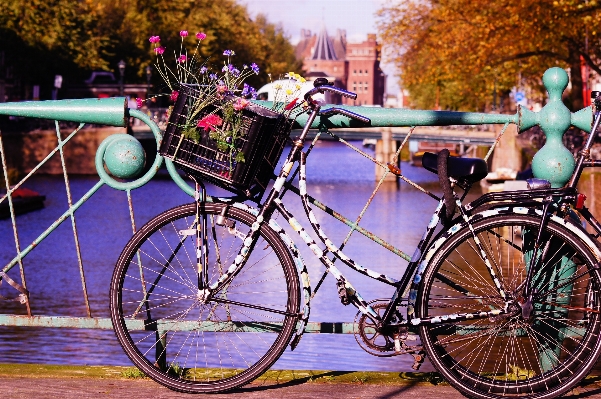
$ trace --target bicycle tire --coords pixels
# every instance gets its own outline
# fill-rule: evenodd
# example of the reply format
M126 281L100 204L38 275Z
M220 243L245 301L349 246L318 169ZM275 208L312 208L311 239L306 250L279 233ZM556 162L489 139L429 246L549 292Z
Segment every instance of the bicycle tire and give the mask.
M554 398L567 392L588 374L598 359L601 349L600 331L601 283L593 242L578 234L574 225L568 228L551 219L541 234L550 249L540 262L540 266L532 281L537 290L533 301L534 308L529 318L517 306L525 301L520 295L533 252L533 243L540 226L540 217L516 214L505 214L482 219L472 225L475 233L507 296L507 301L503 300L486 268L469 226L449 230L431 259L423 277L423 283L417 295L416 312L420 318L465 313L474 313L506 308L509 314L445 324L430 323L420 326L420 337L432 363L448 382L467 397L482 399L507 397Z
M207 393L227 391L246 384L261 375L281 356L294 332L300 307L300 293L298 273L285 244L274 230L265 224L259 229L260 237L252 249L242 270L223 288L208 300L203 300L198 287L195 235L184 235L195 227L196 205L192 203L170 209L152 219L133 236L120 255L112 277L110 295L110 310L115 333L126 354L137 367L149 377L172 390L189 393ZM255 217L233 206L216 203L205 203L203 212L210 224L208 231L209 264L209 283L216 281L232 263ZM215 220L222 212L228 222L235 222L234 228L217 225Z

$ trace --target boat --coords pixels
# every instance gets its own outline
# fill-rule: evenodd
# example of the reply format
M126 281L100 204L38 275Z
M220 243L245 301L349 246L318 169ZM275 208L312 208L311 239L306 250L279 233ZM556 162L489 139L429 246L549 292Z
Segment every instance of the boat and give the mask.
M437 151L416 151L418 152L411 153L410 156L410 162L409 160L410 165L415 166L422 166L422 159L425 152L439 152ZM459 154L454 150L450 150L450 156L457 157L459 157Z
M11 196L15 215L18 215L44 208L45 196L26 188L20 187L13 191ZM10 209L7 196L5 199L6 191L3 192L0 192L0 198L4 198L0 205L0 219L6 219L10 218Z
M480 182L483 194L489 192L512 191L524 190L527 188L527 184L525 180L516 180L518 173L517 171L509 168L499 168L493 172L491 172L482 180Z
M413 166L422 166L422 157L425 152L437 153L443 149L448 149L451 156L457 157L459 154L456 149L457 145L453 143L429 142L416 142L414 149L410 141L410 158L409 163Z

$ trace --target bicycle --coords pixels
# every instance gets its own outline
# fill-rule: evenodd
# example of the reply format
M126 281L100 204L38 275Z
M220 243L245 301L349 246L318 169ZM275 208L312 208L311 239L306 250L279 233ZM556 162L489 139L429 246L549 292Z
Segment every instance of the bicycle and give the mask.
M507 396L550 398L564 394L588 374L601 352L600 250L597 241L601 226L586 208L575 188L582 168L596 164L587 157L601 117L597 111L594 126L569 185L562 189L552 189L544 182L534 180L532 189L522 192L489 193L468 204L463 203L469 189L489 172L485 160L449 157L448 152L424 155L423 166L438 175L444 194L442 198L421 189L439 203L413 255L404 254L337 213L307 193L306 160L315 142L304 151L304 142L315 118L342 115L368 125L369 119L340 108L323 109L311 96L327 91L353 99L354 94L319 81L305 96L309 116L300 137L294 142L264 202L263 192L253 193L257 208L238 201L246 197L209 198L198 175L184 168L197 183L194 203L173 208L152 219L133 236L119 257L111 282L110 299L111 317L118 340L133 363L155 381L177 391L195 393L221 392L240 387L266 372L290 343L292 350L298 345L309 319L311 299L328 273L334 275L341 303L358 307L354 334L363 349L377 356L411 355L417 370L426 356L447 381L466 396L476 398ZM348 258L326 235L315 216L312 205L349 224L410 263L400 280L369 269ZM366 301L333 263L338 260L357 272L396 289L391 299ZM313 291L306 268L292 239L275 221L276 212L284 218L327 269ZM300 197L307 217L322 246L318 245L285 206L282 198L289 192ZM574 209L598 232L596 236L589 234L574 215ZM389 171L403 177L395 165L387 164Z

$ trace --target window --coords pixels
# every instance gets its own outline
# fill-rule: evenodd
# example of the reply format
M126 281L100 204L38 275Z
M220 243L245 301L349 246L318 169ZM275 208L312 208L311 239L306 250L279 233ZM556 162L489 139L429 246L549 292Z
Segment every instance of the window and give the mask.
M353 75L356 75L357 74L357 70L355 70L357 69L353 70Z
M353 81L352 86L353 90L352 88L353 92L356 92L357 91L356 82Z

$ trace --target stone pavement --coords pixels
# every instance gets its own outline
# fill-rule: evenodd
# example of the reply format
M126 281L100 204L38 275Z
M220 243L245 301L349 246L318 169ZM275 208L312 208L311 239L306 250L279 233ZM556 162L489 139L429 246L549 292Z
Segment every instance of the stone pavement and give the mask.
M65 399L103 398L118 399L155 398L160 399L183 398L199 398L199 396L174 392L146 379L131 380L110 378L64 377L0 377L0 397L8 399L48 399L58 398ZM464 397L447 384L433 385L429 383L374 384L364 383L326 383L310 382L302 379L277 384L273 383L252 384L231 393L205 395L211 399L225 399L284 398L288 399L321 398L344 399L431 398L457 399ZM573 398L601 398L601 384L594 382L580 388L569 396Z
M298 370L270 370L251 384L232 392L221 394L195 395L184 394L172 391L145 377L134 367L102 366L74 366L31 364L0 364L0 399L20 399L24 398L47 399L73 399L100 398L119 399L156 398L160 399L183 398L237 399L274 398L298 399L311 398L345 399L430 398L458 399L464 396L443 381L437 373L429 372L385 372ZM590 376L577 388L567 395L572 398L584 398L601 399L601 378L595 369L595 376Z

